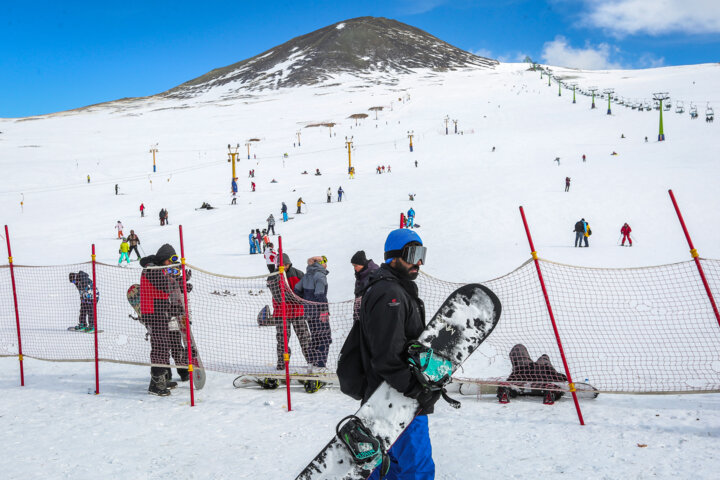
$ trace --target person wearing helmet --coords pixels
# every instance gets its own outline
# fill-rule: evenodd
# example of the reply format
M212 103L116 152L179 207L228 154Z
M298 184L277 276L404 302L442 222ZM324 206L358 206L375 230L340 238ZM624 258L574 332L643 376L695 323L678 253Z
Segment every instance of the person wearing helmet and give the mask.
M377 388L384 382L409 397L417 399L419 406L418 415L398 439L388 453L391 459L391 464L388 478L401 478L401 472L412 476L402 478L434 479L435 466L432 458L427 415L432 413L440 392L426 392L408 368L405 349L408 342L419 338L426 325L424 302L418 297L418 288L414 281L417 277L421 266L425 264L426 249L420 237L414 230L398 229L389 233L384 246L384 263L370 275L369 283L362 294L360 316L362 361L366 384L362 399L365 403ZM370 478L379 478L377 469Z

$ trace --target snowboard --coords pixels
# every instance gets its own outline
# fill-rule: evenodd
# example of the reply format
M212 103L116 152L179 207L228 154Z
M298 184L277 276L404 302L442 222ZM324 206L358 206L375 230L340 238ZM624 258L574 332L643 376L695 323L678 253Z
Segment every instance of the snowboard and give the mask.
M546 390L552 390L565 393L564 398L572 398L567 382L525 382L520 384L516 383L502 382L491 384L468 382L460 382L458 392L462 395L474 395L489 394L496 395L498 388L498 383L502 386L506 386L511 390L510 399L516 396L542 396ZM580 399L594 399L599 395L599 391L593 386L587 383L579 383L575 383L577 397Z
M285 376L277 376L279 375L261 377L250 375L242 375L234 378L233 385L236 388L247 388L258 387L270 390L278 388L281 385L286 385ZM294 376L292 380L297 380L298 386L302 386L307 393L314 393L323 388L333 385L333 384L322 379L319 380L311 377L304 379L298 379Z
M67 330L70 331L78 332L83 333L89 333L91 334L95 332L93 331L89 331L87 332L83 330L76 330L75 327L68 327ZM96 333L102 333L105 331L101 329L100 329L96 331L98 332Z
M405 396L384 382L360 408L342 428L338 425L337 434L297 476L296 480L342 479L349 480L366 479L379 464L387 462L386 453L417 414L418 404L416 400ZM481 284L469 284L459 288L449 296L432 318L416 342L429 348L424 359L427 372L433 371L436 380L441 378L446 379L470 356L487 337L498 322L501 312L501 302L491 290ZM358 450L353 452L340 436L351 436L359 432L364 438L373 437L370 443L357 443ZM346 428L352 421L355 432Z
M197 346L191 331L190 334L193 362L195 367L193 370L193 383L196 390L200 390L205 386L206 376L202 362L198 354ZM129 317L137 320L147 328L146 340L150 334L150 330L142 319L140 303L140 284L132 284L127 291L127 299L129 303L133 308L137 316L129 315ZM185 317L175 322L180 330L183 347L187 350L187 336L185 326ZM183 293L173 292L176 298Z

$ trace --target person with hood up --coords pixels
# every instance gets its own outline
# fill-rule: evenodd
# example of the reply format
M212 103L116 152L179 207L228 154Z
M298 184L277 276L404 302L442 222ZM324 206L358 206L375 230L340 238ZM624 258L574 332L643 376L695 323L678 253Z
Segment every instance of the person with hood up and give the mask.
M141 299L140 303L142 319L150 333L151 351L150 349L151 378L148 393L152 395L165 396L170 395L170 389L178 385L169 376L170 368L159 365L169 365L171 353L176 365L187 365L187 354L179 340L179 329L170 330L170 324L178 322L185 314L182 283L182 277L178 278L180 271L177 265L180 260L173 247L167 243L160 247L155 255L149 255L142 258L139 263L143 268L140 284ZM187 368L177 368L182 380L190 375ZM192 291L192 284L187 284L187 292ZM189 279L191 273L188 269L185 273Z
M328 273L327 266L327 258L323 256L316 256L308 259L306 273L294 289L295 293L304 299L314 303L305 305L304 309L311 335L311 348L316 354L311 366L320 369L325 369L330 345L332 341L332 335L329 320L329 313L327 293L328 289L327 277Z

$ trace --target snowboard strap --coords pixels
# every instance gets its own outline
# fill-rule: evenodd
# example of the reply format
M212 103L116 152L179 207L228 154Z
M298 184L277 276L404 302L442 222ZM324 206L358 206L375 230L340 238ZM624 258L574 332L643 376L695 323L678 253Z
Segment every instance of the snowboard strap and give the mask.
M361 464L373 462L373 467L380 468L380 480L388 473L390 465L390 460L380 441L379 437L373 436L367 429L360 418L354 415L350 415L342 419L336 427L336 433L339 440L346 445L356 463Z
M412 374L425 389L431 391L439 391L443 399L452 407L458 409L461 407L461 402L449 397L444 386L451 381L452 369L452 362L434 354L433 349L418 342L409 342L407 347L408 361Z

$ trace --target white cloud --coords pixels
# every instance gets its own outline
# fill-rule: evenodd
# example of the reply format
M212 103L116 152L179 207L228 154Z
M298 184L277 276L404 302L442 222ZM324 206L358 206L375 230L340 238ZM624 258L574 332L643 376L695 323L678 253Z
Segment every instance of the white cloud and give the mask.
M585 17L584 23L597 27L603 28L618 36L640 34L660 35L670 33L700 34L715 33L720 33L720 6L717 0L609 0L605 1L591 0L585 0L589 12Z
M403 14L412 15L426 13L444 4L448 3L449 0L400 0L399 5L398 5Z
M567 39L562 36L558 36L553 40L544 44L541 56L546 64L573 68L590 69L596 70L601 69L616 69L621 68L621 64L610 62L610 56L613 49L608 43L602 43L594 47L587 42L584 48L575 48L569 45Z
M488 49L482 48L478 48L480 49L473 49L469 50L469 52L475 55L487 58L494 58L492 52Z

